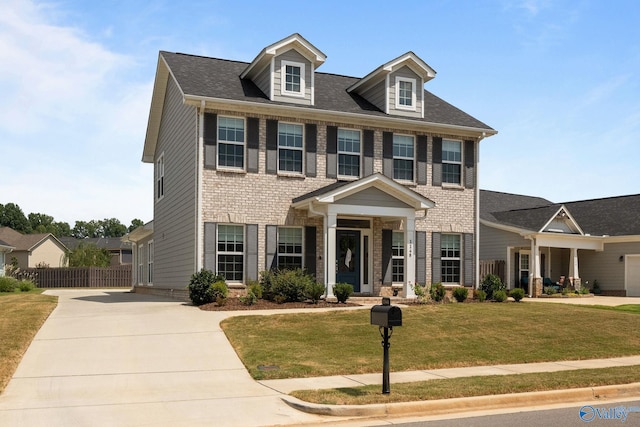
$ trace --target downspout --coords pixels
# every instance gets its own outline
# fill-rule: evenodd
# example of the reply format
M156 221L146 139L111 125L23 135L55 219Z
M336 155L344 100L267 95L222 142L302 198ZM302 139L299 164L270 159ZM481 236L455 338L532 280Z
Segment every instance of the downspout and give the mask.
M198 117L198 133L196 155L196 210L196 238L195 251L196 259L195 266L196 272L201 271L203 264L203 256L201 252L203 247L203 224L202 220L203 216L202 209L203 173L204 125L205 100L201 100L200 110Z
M480 269L479 262L480 240L479 229L480 231L480 185L479 181L480 153L480 141L486 137L486 133L484 131L478 139L477 144L477 153L475 185L475 252L474 256L475 260L475 289L479 289L480 283Z
M328 251L327 244L328 238L327 217L326 213L315 210L313 203L312 201L309 205L309 212L314 215L321 216L323 219L323 276L325 287L325 297L328 293L328 280L327 282L328 264L327 255Z

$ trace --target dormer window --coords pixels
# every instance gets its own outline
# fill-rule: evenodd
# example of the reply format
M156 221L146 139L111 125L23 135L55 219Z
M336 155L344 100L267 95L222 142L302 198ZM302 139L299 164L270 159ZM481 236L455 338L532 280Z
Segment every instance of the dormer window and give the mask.
M416 111L416 80L407 78L400 77L396 77L396 108L401 109L411 110Z
M287 61L283 60L281 65L283 86L282 84L282 91L283 95L295 96L300 97L304 97L305 85L304 74L305 76L305 64Z

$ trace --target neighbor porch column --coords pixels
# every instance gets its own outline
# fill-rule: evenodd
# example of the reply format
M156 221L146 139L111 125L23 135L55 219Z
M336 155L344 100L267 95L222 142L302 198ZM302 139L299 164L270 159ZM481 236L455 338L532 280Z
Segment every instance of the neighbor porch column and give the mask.
M540 247L537 242L537 238L532 240L533 249L532 253L533 259L533 267L531 272L530 270L529 287L529 297L535 297L539 296L542 292L542 280L541 276L540 253Z
M577 248L571 248L571 252L569 269L569 273L570 277L573 277L573 285L576 290L580 290L580 279L579 274L578 257Z
M405 264L406 278L404 285L405 298L414 298L415 296L414 288L415 280L415 262L416 264L415 255L415 217L406 218L405 243L406 265Z
M327 248L326 253L327 255L325 261L327 274L326 279L327 288L325 297L330 298L334 297L333 288L336 282L336 238L337 218L337 214L333 213L329 213L326 218L325 225L326 229L325 230Z

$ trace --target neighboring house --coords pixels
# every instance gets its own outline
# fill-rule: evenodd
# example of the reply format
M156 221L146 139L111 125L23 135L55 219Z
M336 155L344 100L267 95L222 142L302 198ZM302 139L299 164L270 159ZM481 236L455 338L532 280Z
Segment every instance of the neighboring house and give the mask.
M506 282L508 288L522 287L532 296L539 296L545 285L556 283L563 277L565 282L576 287L585 286L591 288L597 279L603 294L625 296L640 296L640 195L634 195L561 203L554 203L541 198L480 190L480 260L505 260L507 265Z
M23 234L8 227L0 227L0 239L14 248L10 256L5 256L5 263L10 264L14 258L20 268L50 267L66 267L66 260L65 256L67 248L51 233L37 234Z
M120 239L131 246L133 253L132 278L132 284L134 288L137 286L153 286L154 255L153 246L153 220L143 226L137 228Z
M0 277L4 276L5 272L6 254L12 252L15 248L7 243L1 240L0 241Z
M73 237L61 237L60 240L66 247L72 250L76 249L80 243L93 244L99 248L108 250L111 256L110 266L114 267L128 264L132 264L132 247L131 242L124 241L120 238L93 238L77 239Z
M229 284L239 287L259 278L259 271L275 268L304 267L326 286L329 298L336 282L352 283L357 294L372 295L391 294L395 290L412 297L414 283L440 282L453 286L474 286L477 282L477 165L480 140L498 132L424 89L424 84L435 77L435 71L411 51L381 65L363 78L316 72L327 56L297 33L264 48L251 63L160 51L142 160L154 165L154 215L152 236L127 236L138 245L134 263L152 270L152 286L137 286L141 292L183 291L193 273L204 267L225 276ZM353 60L362 61L354 50Z

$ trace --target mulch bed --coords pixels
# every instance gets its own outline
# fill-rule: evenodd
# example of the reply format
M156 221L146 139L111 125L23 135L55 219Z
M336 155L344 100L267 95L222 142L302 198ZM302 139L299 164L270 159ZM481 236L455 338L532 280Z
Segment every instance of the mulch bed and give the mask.
M227 299L226 303L222 306L220 306L216 303L206 304L199 307L201 310L210 311L226 311L249 310L295 309L300 308L314 309L317 308L334 308L355 307L361 304L349 303L343 303L320 301L316 304L309 302L287 302L279 304L275 302L261 299L252 305L243 304L237 297L232 297Z

